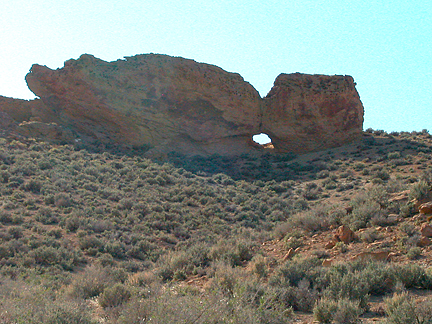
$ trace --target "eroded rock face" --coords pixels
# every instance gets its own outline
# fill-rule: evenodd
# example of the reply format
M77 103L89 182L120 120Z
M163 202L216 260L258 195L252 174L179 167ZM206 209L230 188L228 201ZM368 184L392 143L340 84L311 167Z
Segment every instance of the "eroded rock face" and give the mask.
M0 97L0 111L7 113L15 122L34 121L30 124L21 124L21 132L42 136L41 132L49 131L49 138L73 140L73 136L83 141L122 144L140 147L151 147L150 152L160 154L176 151L189 154L208 154L235 155L264 149L252 141L252 135L264 132L271 136L276 152L306 152L339 146L361 137L363 117L363 108L351 77L293 74L283 74L278 77L273 88L265 99L261 99L257 91L238 74L227 72L215 66L177 57L151 54L131 57L113 62L106 62L86 54L75 60L68 60L62 69L52 70L44 66L34 65L26 78L29 87L40 99L29 101Z
M0 111L6 113L16 122L27 121L31 119L35 116L39 119L43 117L48 120L51 120L54 116L44 104L41 100L37 99L28 101L28 100L15 99L6 97L0 96Z
M361 136L363 121L363 107L351 76L331 76L294 73L295 74L282 74L278 76L271 91L264 99L264 107L262 127L263 131L269 135L276 150L280 152L293 152L302 153L340 146L351 142Z
M238 74L226 72L218 67L181 58L153 54L130 57L126 59L108 63L88 55L81 56L79 60L68 60L63 69L53 71L44 66L34 65L26 78L29 87L55 114L54 121L69 125L79 133L108 142L112 141L137 146L147 145L153 147L172 148L195 153L225 153L233 149L248 148L247 142L251 135L259 131L261 105L259 93Z
M38 121L26 121L19 124L16 128L16 132L21 135L29 137L36 138L58 144L73 143L75 138L71 130L65 129L61 126L55 123L45 123Z

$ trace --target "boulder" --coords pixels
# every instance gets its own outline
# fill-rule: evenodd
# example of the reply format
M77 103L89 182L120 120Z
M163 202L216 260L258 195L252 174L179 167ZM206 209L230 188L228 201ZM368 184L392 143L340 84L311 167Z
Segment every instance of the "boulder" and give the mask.
M312 75L295 73L293 74L281 74L277 78L272 89L264 99L264 106L262 126L263 132L269 135L276 150L280 152L293 152L302 153L326 149L343 145L361 138L363 121L363 106L356 90L354 81L351 76L340 76Z
M428 203L424 203L419 206L419 210L420 214L426 215L431 214L432 214L432 202L426 202Z
M424 224L421 228L421 232L422 236L430 238L431 236L432 238L432 226L428 224Z
M334 264L335 260L336 259L324 259L322 262L322 266L325 267L330 267Z
M390 194L389 203L407 203L409 199L409 196L410 190L406 190L404 191Z
M326 249L330 249L334 248L337 242L338 241L332 240L328 242L327 242L324 247Z
M292 248L289 249L289 250L283 258L283 261L286 261L294 257L295 253L296 254L294 249Z
M423 236L422 236L417 243L417 246L421 247L425 247L431 245L431 241L430 238Z
M351 259L354 260L365 260L384 261L388 261L391 257L391 253L386 251L377 251L373 252L365 251L356 255Z
M345 225L341 225L337 230L335 237L336 238L340 241L346 244L347 244L355 240L356 237L354 232L347 226Z

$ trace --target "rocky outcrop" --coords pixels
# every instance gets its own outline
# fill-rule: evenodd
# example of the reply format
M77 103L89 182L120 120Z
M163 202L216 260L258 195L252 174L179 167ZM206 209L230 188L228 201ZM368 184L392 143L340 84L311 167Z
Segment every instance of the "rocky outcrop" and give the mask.
M21 122L16 128L16 132L21 135L28 137L38 138L39 139L57 144L63 144L72 143L75 139L74 135L71 130L65 129L61 126L55 123L45 123L38 121Z
M368 251L364 251L354 256L351 260L363 260L367 261L369 260L378 261L389 261L393 255L393 254L387 251L372 251L374 252Z
M55 120L70 126L79 133L103 142L116 142L136 146L158 147L164 150L179 150L189 153L213 153L242 152L242 148L248 148L247 142L252 134L258 132L260 119L260 98L258 92L239 75L227 72L215 66L200 63L182 58L151 54L132 57L109 63L85 54L78 60L68 60L63 69L54 71L39 65L34 65L26 78L29 88L55 113Z
M326 243L324 247L327 249L331 249L336 246L337 243L342 242L345 244L348 244L354 241L357 237L353 231L347 226L345 225L341 225L336 231L334 235L333 236L332 240Z
M351 76L331 76L294 73L295 74L282 74L278 76L271 91L264 99L264 106L262 130L269 135L276 150L283 152L296 152L301 153L320 150L344 145L360 137L363 123L363 107Z
M25 100L9 98L0 96L0 111L9 115L13 120L17 122L28 121L36 117L38 119L42 118L46 120L52 120L54 116L47 106L46 108L41 99L29 100Z
M11 118L9 114L5 112L0 111L0 133L12 130L16 128L16 123L13 118Z
M265 99L261 99L257 91L238 74L227 72L218 67L183 58L152 54L135 56L112 62L106 62L86 54L75 60L68 60L62 69L52 70L44 66L34 65L26 78L29 87L40 99L29 101L0 97L0 111L8 114L15 122L34 121L40 124L22 124L22 129L30 136L34 134L40 136L45 130L51 133L48 137L70 141L72 133L80 140L151 148L150 152L164 154L173 150L189 154L212 154L233 155L265 149L252 141L252 136L261 132L267 133L272 138L274 149L278 152L305 152L329 148L347 143L359 137L362 130L363 108L351 77L295 74L291 75L283 74L278 77L273 88Z

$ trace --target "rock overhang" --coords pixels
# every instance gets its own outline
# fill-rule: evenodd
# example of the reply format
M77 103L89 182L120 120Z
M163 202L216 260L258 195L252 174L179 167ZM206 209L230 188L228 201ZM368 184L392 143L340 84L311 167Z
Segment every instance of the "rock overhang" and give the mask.
M85 53L79 59L66 61L63 68L54 70L35 64L26 78L28 86L40 99L28 104L25 113L20 102L20 116L15 116L12 106L19 103L9 101L2 106L0 100L0 108L17 120L27 115L38 118L45 123L55 123L88 140L139 146L152 147L151 151L163 153L177 151L188 154L210 154L235 155L259 150L263 147L253 144L252 136L262 132L268 134L272 139L275 152L287 152L302 153L334 147L349 143L361 136L363 121L363 107L351 76L338 76L314 75L296 73L279 75L268 95L262 98L254 87L243 79L240 74L228 72L216 66L187 59L158 54L143 54L111 62L106 62Z

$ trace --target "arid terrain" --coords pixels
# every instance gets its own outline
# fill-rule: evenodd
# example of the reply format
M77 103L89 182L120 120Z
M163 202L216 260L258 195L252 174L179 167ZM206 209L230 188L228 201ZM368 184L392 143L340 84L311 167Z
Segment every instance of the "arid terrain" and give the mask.
M39 140L11 134L0 137L0 322L5 323L338 323L431 323L432 319L432 244L431 208L426 203L432 200L432 137L427 131L390 133L368 129L360 140L338 148L301 155L273 153L272 149L265 149L262 154L245 154L238 156L185 156L173 152L163 160L144 159L142 150L118 147L50 144Z

